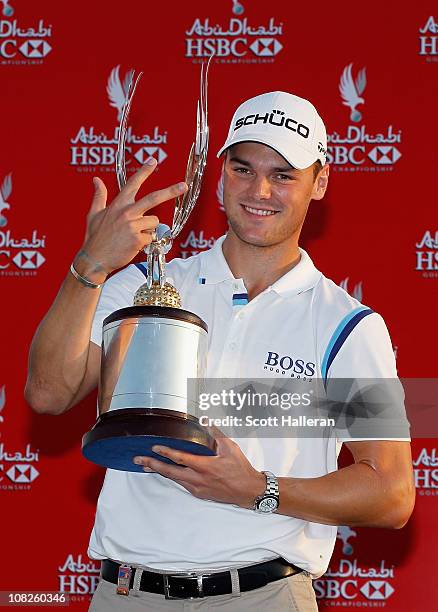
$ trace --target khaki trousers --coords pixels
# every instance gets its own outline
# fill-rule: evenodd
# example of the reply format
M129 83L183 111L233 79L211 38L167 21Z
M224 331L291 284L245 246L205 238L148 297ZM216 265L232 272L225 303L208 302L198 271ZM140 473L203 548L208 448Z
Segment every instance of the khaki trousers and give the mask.
M140 591L134 594L131 589L129 596L116 595L116 585L101 579L95 592L90 605L89 612L139 612L146 611L157 612L172 611L189 612L222 610L232 612L317 612L318 608L310 576L302 571L301 573L270 583L264 587L241 593L239 596L225 595L209 596L201 599L185 600L166 600L163 595Z

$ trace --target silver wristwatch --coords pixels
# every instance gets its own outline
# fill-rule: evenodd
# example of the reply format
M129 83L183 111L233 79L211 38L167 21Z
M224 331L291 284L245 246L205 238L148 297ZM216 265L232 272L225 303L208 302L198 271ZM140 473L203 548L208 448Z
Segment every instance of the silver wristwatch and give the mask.
M260 513L267 514L275 512L279 506L279 487L277 477L272 473L267 471L263 471L266 477L266 482L267 484L265 492L261 495L257 496L255 500L252 508L255 512Z

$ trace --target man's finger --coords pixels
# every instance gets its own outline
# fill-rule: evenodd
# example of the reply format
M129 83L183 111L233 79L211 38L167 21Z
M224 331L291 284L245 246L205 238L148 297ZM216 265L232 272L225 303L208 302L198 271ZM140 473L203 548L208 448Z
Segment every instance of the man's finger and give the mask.
M121 191L119 195L115 198L114 203L117 206L125 204L129 202L133 202L137 193L145 180L152 174L155 169L157 162L153 157L150 157L142 167L127 180L126 184Z
M150 233L154 232L159 224L159 220L157 216L152 215L150 216L145 216L140 218L136 223L138 230L144 233Z
M141 215L145 212L162 203L183 194L188 188L186 183L182 182L183 183L178 183L166 188L150 193L131 205L132 206L131 211L133 215Z
M179 450L173 449L165 446L155 445L151 449L158 454L170 459L177 464L186 466L197 471L202 471L206 461L211 460L212 457L207 457Z
M107 194L107 190L105 185L103 181L98 177L93 177L94 193L90 209L90 213L94 215L96 213L106 208Z
M187 480L187 470L188 468L176 465L169 464L157 459L150 457L135 457L134 462L135 464L150 468L161 475L174 480Z

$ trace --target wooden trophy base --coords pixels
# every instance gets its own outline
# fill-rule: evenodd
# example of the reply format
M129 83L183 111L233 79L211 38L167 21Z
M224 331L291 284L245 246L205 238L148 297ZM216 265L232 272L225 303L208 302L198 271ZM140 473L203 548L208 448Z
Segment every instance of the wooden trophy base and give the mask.
M133 463L133 457L138 456L149 456L171 464L175 463L169 459L157 454L152 451L152 446L158 444L198 455L215 455L216 447L216 441L199 422L197 418L183 413L169 410L148 408L132 408L115 410L101 414L92 429L83 436L82 443L82 454L89 460L104 467L123 471L144 473L142 467Z

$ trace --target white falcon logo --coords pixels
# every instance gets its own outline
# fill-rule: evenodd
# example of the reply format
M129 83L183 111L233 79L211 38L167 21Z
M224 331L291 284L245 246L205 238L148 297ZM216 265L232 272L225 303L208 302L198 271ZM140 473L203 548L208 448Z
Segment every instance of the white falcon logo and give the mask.
M360 97L366 86L366 69L362 68L358 73L356 80L354 82L352 75L352 64L349 64L344 70L340 79L339 88L343 100L343 104L350 107L351 109L350 119L355 122L361 121L362 115L355 107L359 104L364 104L364 98Z
M9 4L9 0L1 0L2 4L3 4L3 8L2 12L4 16L9 17L10 17L14 14L14 10L12 6Z
M129 70L126 74L122 85L119 73L120 65L112 69L109 77L107 87L107 93L110 101L110 105L118 109L118 120L120 121L122 113L122 110L127 98L129 86L134 72L133 70Z
M10 209L10 205L7 203L7 199L8 199L12 191L12 185L11 172L4 179L2 184L0 188L0 227L4 227L7 223L7 219L3 216L2 211L6 209L6 210Z
M337 538L341 540L343 544L342 552L345 554L350 555L354 552L354 548L350 542L348 542L349 538L357 536L357 532L353 530L348 526L338 526Z

